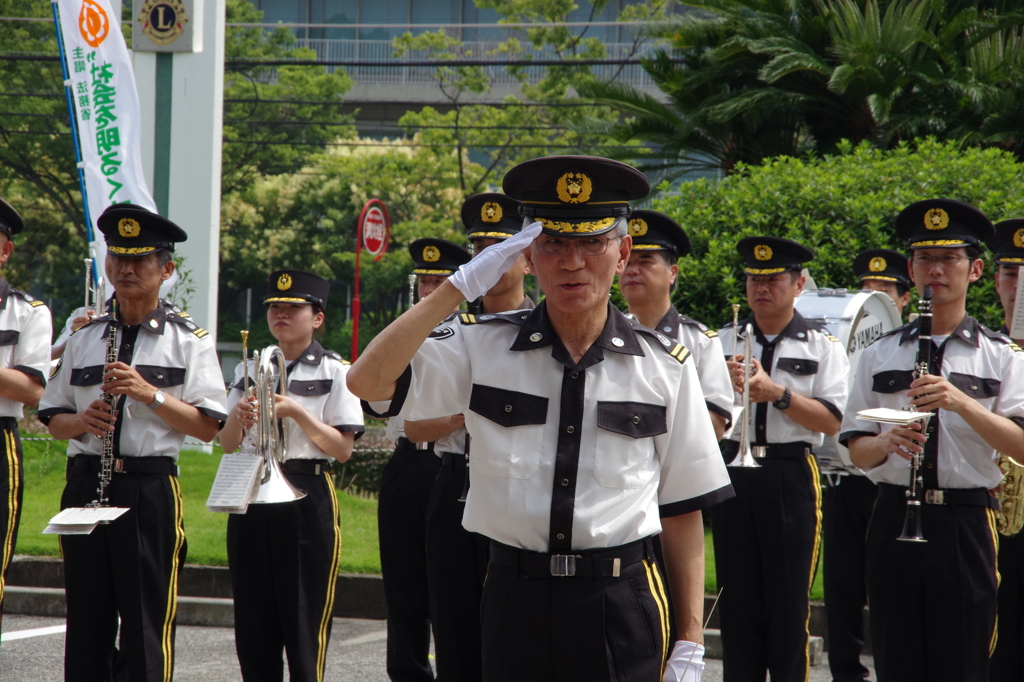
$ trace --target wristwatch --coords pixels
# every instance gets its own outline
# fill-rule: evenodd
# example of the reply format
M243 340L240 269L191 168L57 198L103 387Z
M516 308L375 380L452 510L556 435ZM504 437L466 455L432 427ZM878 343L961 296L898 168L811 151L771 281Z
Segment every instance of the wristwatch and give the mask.
M772 403L775 408L779 410L786 410L790 406L792 395L792 389L786 388L783 396L778 400Z
M166 397L162 390L158 390L155 394L152 402L148 404L149 408L154 410L160 407L165 403Z

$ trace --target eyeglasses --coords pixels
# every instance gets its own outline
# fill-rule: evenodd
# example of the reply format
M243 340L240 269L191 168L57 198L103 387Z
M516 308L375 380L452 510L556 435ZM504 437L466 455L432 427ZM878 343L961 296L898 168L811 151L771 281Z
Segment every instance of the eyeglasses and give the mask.
M961 260L968 260L968 256L957 254L952 254L936 256L925 254L915 254L913 257L913 263L919 265L928 265L935 263L945 266L956 266Z
M602 255L607 251L609 244L613 241L617 242L618 238L583 237L577 238L554 238L536 239L533 244L533 248L542 255L552 257L560 257L568 255L574 248L585 257L594 257Z

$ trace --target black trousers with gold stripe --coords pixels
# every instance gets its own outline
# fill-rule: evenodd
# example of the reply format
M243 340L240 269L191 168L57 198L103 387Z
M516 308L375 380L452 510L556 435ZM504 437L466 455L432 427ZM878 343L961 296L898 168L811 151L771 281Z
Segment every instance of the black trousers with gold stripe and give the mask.
M245 515L231 514L228 520L227 548L234 600L235 642L244 681L279 681L283 679L283 652L287 654L290 680L316 682L322 681L331 628L341 544L337 499L333 482L328 472L301 474L289 473L285 463L286 477L293 486L306 492L306 497L292 502L250 505Z
M902 487L881 485L867 536L867 581L873 654L878 682L983 682L988 679L989 660L995 641L997 576L996 569L997 536L993 510L981 505L922 505L922 530L926 543L898 541L904 522L906 505Z
M999 536L998 566L1000 577L998 592L998 641L991 660L989 682L1019 682L1024 679L1024 531L1013 537Z
M67 628L65 642L65 681L104 682L126 671L131 682L170 682L173 678L175 622L178 575L187 551L182 515L180 486L176 476L165 474L115 473L107 490L111 506L130 508L126 513L108 525L100 525L89 535L61 535L67 603ZM97 497L98 471L91 469L83 457L69 459L67 481L60 508L84 506ZM121 618L120 641L115 643Z
M3 436L2 453L0 457L0 510L0 530L3 534L0 549L0 621L2 621L4 592L8 567L15 550L21 513L24 482L24 477L22 465L23 457L17 424L17 420L12 417L1 417L0 422Z
M575 551L577 575L570 577L551 577L549 555L518 551L493 544L481 604L484 682L563 682L567 680L584 680L588 682L661 681L665 659L671 648L669 600L649 539L611 549ZM619 575L614 575L611 557L621 556Z
M813 456L761 459L759 468L731 468L729 473L737 496L712 508L712 523L718 586L723 590L719 605L723 655L724 678L726 682L763 682L767 670L773 682L803 682L809 678L809 592L817 562L821 521L819 472Z

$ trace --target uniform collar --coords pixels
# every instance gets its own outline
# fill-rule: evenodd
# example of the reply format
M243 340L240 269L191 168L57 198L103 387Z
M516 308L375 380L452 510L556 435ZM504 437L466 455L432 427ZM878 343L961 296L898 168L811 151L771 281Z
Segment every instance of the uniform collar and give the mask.
M776 340L780 337L784 336L805 343L809 341L810 331L817 328L811 326L811 325L798 311L794 310L794 316L784 329L777 335ZM741 328L745 326L747 322L752 324L755 332L755 336L761 345L768 345L769 343L766 337L759 328L755 318L752 317L740 322Z
M163 335L167 319L167 311L165 307L167 305L165 301L160 300L156 309L144 318L141 323L141 327L152 333L159 335Z
M569 356L562 343L556 336L546 311L546 302L542 302L527 317L510 349L514 351L527 350L554 345L553 356L565 365L566 361L562 354ZM584 356L590 356L595 347L623 354L643 356L644 352L631 323L622 313L608 302L608 318L600 335ZM598 361L604 357L599 356L594 362ZM573 365L570 358L568 365Z
M11 293L11 288L9 282L0 276L0 311L5 310L6 308L8 299Z
M321 364L325 352L319 342L314 339L310 344L299 356L293 363L298 362L313 366L317 366Z
M676 338L681 324L681 317L674 305L670 304L669 309L655 327L655 331L668 335L672 338Z
M980 326L974 317L966 314L962 321L950 336L955 336L975 348L980 348ZM902 334L900 340L901 345L909 341L917 338L919 334L920 317L913 322L907 325Z

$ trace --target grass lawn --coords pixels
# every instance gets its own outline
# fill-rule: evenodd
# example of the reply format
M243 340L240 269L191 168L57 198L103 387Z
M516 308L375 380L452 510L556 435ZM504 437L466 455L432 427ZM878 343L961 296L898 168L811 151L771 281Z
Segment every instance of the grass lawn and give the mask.
M65 444L57 441L24 443L25 461L25 489L23 510L16 552L29 555L60 556L57 536L41 534L49 519L57 513L64 482ZM184 517L188 543L187 562L210 565L227 565L225 538L227 514L207 512L205 505L219 462L221 450L216 447L213 455L192 451L182 451L179 463L182 471L181 481L184 500ZM376 499L338 492L343 544L340 571L350 573L380 573L380 567L377 530ZM705 588L710 595L716 592L715 562L711 535L708 531L705 535L706 559ZM814 600L821 600L823 595L820 560L810 596Z
M44 442L32 441L23 444L24 454L25 486L23 508L16 553L40 556L60 556L57 536L40 534L51 517L59 511L66 462L65 443L56 441ZM205 505L219 462L221 450L217 447L213 455L192 451L182 451L179 461L184 504L184 519L188 544L187 563L218 565L227 565L225 537L228 514L207 512ZM377 533L376 499L338 493L343 543L340 571L352 573L380 573Z

